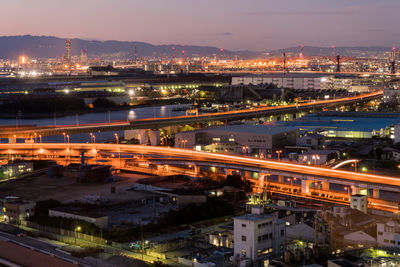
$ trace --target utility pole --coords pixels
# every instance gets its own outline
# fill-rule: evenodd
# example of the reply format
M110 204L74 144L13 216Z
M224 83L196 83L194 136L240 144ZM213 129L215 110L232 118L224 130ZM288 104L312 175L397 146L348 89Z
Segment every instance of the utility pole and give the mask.
M141 247L142 247L141 251L142 257L142 262L144 258L144 244L143 229L143 223L141 218Z

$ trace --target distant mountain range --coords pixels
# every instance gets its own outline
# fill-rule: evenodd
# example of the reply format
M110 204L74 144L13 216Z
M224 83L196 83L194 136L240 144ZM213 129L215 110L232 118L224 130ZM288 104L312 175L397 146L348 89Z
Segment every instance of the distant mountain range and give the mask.
M214 54L219 55L221 54L220 48L209 46L175 45L154 45L144 42L110 41L87 40L74 38L76 39L71 39L71 55L76 56L80 55L82 49L87 49L89 57L94 57L109 56L116 57L120 56L125 58L129 57L134 58L134 48L136 44L138 58L139 57L159 56L161 54L165 56L171 57L173 53L173 46L175 49L174 55L179 58L184 50L186 56L191 56L195 55L204 56L210 56ZM26 35L22 36L6 36L0 37L0 58L6 59L17 58L21 55L24 54L32 58L60 58L65 52L65 39L47 36L37 36ZM259 57L260 53L251 51L235 51L223 50L224 55L229 56L237 55L243 58Z
M220 48L209 46L175 45L154 45L143 42L109 41L87 40L74 38L76 39L71 39L71 53L74 57L80 55L81 49L87 49L89 58L110 56L108 57L134 58L134 46L136 46L138 57L142 57L157 56L161 55L171 57L173 52L172 49L175 48L175 56L180 58L182 49L188 57L194 55L205 56L220 55ZM65 39L48 36L37 36L25 35L23 36L4 36L0 37L0 58L5 59L15 59L23 54L33 58L61 58L65 50ZM300 46L283 49L262 52L252 51L237 51L223 50L224 56L237 56L244 59L265 57L268 54L274 56L281 56L283 52L290 54L299 54L301 50ZM336 47L334 53L346 56L358 56L363 53L367 56L380 54L386 51L390 51L391 47ZM305 56L326 55L331 55L331 48L321 47L305 46L303 52Z

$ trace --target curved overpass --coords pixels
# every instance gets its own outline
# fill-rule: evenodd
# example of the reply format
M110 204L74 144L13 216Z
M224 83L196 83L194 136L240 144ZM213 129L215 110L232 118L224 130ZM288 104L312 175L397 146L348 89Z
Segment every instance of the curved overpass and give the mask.
M113 131L129 129L156 129L174 125L178 125L223 120L236 120L248 118L265 116L303 111L318 108L330 107L372 100L381 97L384 93L381 91L356 96L337 99L317 101L308 103L295 104L283 106L274 106L232 111L211 113L195 115L167 117L153 118L137 119L129 121L117 121L109 123L101 123L74 125L42 126L18 128L13 127L0 129L0 138L32 138L35 134L38 136L47 136L67 134L84 133L99 131Z
M263 160L251 157L246 157L228 154L221 154L197 151L194 150L152 146L109 144L100 144L77 143L71 144L61 143L37 143L35 144L0 144L0 154L5 155L46 156L58 157L79 156L82 151L85 151L88 157L94 157L102 153L119 153L131 155L148 155L152 158L147 160L163 164L169 163L186 164L190 164L220 167L261 172L269 174L286 175L307 180L314 180L337 182L364 187L380 189L396 192L400 192L400 177L394 177L332 169L271 160ZM124 160L129 158L123 157Z

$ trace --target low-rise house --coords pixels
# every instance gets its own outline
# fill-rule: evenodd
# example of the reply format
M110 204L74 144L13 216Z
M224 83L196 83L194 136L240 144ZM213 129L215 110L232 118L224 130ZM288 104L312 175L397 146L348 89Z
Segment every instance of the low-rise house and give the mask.
M24 222L29 221L30 218L34 216L35 212L35 208L37 202L20 199L19 197L7 197L4 199L3 206L4 218L6 222L17 224L20 224Z

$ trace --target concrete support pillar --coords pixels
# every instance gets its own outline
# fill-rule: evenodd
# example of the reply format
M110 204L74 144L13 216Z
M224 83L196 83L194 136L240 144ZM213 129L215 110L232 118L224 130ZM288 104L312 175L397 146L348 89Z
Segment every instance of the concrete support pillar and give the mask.
M328 182L321 182L322 184L322 190L325 191L329 191L330 187Z
M309 190L310 192L309 188L311 182L313 182L308 180L302 179L301 183L302 189L302 194L309 194Z
M284 183L284 177L279 175L278 178L278 182L280 183Z
M156 146L160 145L160 131L158 130L149 130L150 139L150 143L152 146Z
M378 199L379 199L379 189L373 189L373 196L371 197Z
M10 138L8 138L8 143L12 144L15 143L16 143L16 138L12 137Z
M194 165L194 172L196 176L198 176L200 172L200 167L196 165Z
M267 176L268 178L267 174L263 173L259 173L259 180L258 178L259 187L262 188L267 184Z

